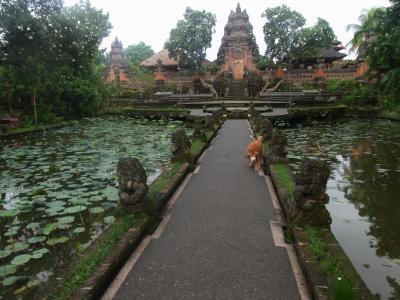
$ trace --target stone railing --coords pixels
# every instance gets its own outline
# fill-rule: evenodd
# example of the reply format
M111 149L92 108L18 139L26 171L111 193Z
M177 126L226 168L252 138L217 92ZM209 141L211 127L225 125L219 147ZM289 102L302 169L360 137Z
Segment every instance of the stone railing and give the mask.
M296 82L313 81L317 78L323 78L327 80L331 80L333 79L337 80L353 78L357 78L360 76L356 69L350 68L348 69L327 69L305 70L291 70L284 73L284 78L289 82Z
M193 77L165 77L165 82L168 83L175 83L173 84L180 83L192 83L193 79Z

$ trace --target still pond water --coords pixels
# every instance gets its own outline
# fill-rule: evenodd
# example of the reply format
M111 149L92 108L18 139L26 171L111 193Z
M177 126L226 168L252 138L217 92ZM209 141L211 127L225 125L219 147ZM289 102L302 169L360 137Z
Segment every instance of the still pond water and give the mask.
M366 284L373 294L379 294L382 299L400 299L400 142L400 124L376 120L346 120L338 123L305 127L299 127L285 130L289 141L289 156L293 169L297 168L302 156L327 160L331 168L331 176L327 185L327 192L331 199L327 207L333 220L331 227L332 231Z
M28 299L46 289L46 282L63 279L58 270L70 263L72 257L89 246L114 220L113 213L118 204L118 195L116 185L116 165L120 157L134 156L142 162L149 176L149 184L159 174L163 166L170 158L170 135L176 127L184 125L180 121L159 121L141 120L125 117L108 117L88 119L76 125L41 133L0 140L0 281L0 299L20 297Z

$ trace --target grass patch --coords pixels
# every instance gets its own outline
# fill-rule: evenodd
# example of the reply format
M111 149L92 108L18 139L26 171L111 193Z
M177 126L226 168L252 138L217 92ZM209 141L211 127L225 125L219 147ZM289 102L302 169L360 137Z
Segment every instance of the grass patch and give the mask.
M73 266L64 279L62 284L57 289L54 294L50 295L48 299L69 299L85 282L97 269L107 256L109 255L120 240L127 231L136 224L137 220L136 216L132 214L126 214L116 220L115 224L112 224L96 244L92 251L87 251L79 253L80 258Z
M197 139L192 142L191 151L191 159L193 160L197 158L201 153L206 143L207 142L200 140L202 139Z
M290 201L293 200L293 196L294 192L295 184L289 169L289 166L285 164L273 164L271 165L270 166L271 170L277 175L277 181L283 186L284 186L288 193L288 197Z
M329 251L329 247L320 236L319 231L315 228L308 226L304 227L304 233L309 241L309 247L311 251L316 257L320 264L323 270L328 277L330 288L330 292L333 299L338 300L351 300L356 299L356 295L351 282L343 273L341 269L339 268L337 263L331 255Z
M181 170L184 163L182 162L173 162L175 163L170 163L151 185L149 186L149 190L146 196L144 209L147 214L152 216L156 216L158 212L158 208L163 204L160 201L162 196L167 192L169 187L173 184L179 175Z

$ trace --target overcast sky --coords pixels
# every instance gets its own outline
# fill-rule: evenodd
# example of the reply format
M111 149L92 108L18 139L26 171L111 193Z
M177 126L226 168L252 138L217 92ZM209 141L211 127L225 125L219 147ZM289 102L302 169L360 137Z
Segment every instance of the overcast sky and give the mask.
M111 41L117 36L122 42L124 47L142 41L149 45L157 52L162 49L171 29L175 27L178 20L183 18L183 14L187 5L197 10L205 10L214 13L217 19L216 31L213 36L212 47L207 52L207 59L215 60L230 10L236 10L237 0L187 0L183 1L175 0L90 0L94 6L110 14L110 20L113 26L110 36L103 43L102 48L110 48ZM266 47L263 37L262 27L265 22L261 15L266 8L278 6L284 4L301 13L307 20L307 26L312 26L320 16L329 22L339 40L345 45L352 39L352 32L346 32L346 25L358 22L358 17L363 9L368 9L372 7L389 6L389 0L337 0L333 1L321 0L289 0L285 1L275 0L240 0L242 10L247 9L261 54L263 55ZM78 0L65 0L65 5L71 5L78 2Z

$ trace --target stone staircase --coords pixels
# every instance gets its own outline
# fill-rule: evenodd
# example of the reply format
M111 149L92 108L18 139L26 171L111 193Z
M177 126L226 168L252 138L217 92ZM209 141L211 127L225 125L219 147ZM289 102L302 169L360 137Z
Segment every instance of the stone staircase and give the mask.
M231 80L229 96L224 97L228 100L244 100L242 99L248 96L245 96L245 81L241 80Z
M265 92L260 94L260 100L266 101L267 103L273 107L288 107L294 104L295 103L314 103L315 101L316 94L312 93L292 92Z

